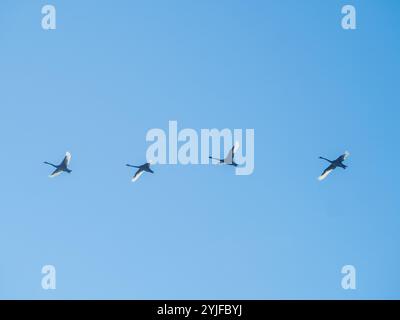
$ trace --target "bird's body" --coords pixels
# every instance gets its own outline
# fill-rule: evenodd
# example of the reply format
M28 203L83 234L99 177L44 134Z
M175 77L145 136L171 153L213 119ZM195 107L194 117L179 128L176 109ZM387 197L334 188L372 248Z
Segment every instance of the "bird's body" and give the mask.
M324 180L332 171L338 167L339 167L346 170L347 166L343 164L343 161L349 157L350 153L346 151L345 153L336 159L337 160L332 161L323 157L318 157L321 159L328 161L330 164L331 165L327 167L319 177L318 180Z
M138 169L135 174L133 178L132 177L132 182L134 182L138 180L141 175L145 172L152 173L154 173L155 172L151 169L150 168L151 163L149 162L142 165L138 166L127 164L126 165L127 167L131 167L136 168Z
M227 156L223 159L214 158L210 156L209 159L216 160L221 164L231 165L235 167L239 165L234 161L235 152L236 153L239 147L239 143L237 141L232 148L230 150Z
M53 168L57 168L50 174L52 175L48 176L52 178L57 176L64 172L70 173L73 171L69 169L68 166L71 160L71 154L68 152L66 152L66 154L62 162L58 165L53 164L48 162L43 162L46 164L55 167Z

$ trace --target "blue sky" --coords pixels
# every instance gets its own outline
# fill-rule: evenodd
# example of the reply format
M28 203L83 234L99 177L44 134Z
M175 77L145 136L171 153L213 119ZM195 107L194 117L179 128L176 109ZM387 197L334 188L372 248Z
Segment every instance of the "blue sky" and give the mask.
M0 216L0 298L45 299L330 299L400 298L399 215L399 107L400 4L396 0L369 1L255 1L233 0L207 1L62 1L6 0L0 2L0 141L1 145ZM148 144L145 140L146 132L153 128L167 129L169 120L176 120L181 128L251 128L255 130L255 172L249 176L235 176L231 167L166 165L154 167L155 175L144 175L135 185L129 181L133 173L124 163L143 163ZM338 169L320 184L316 178L327 165L318 156L337 158L345 149L351 152L346 171ZM71 173L49 180L50 169L42 161L60 162L66 150L72 152ZM41 30L41 7L49 2L57 8L57 31ZM357 8L357 31L341 29L341 6L351 3ZM341 267L348 264L355 265L357 272L357 291L341 289ZM57 269L57 290L43 290L41 268L49 263Z

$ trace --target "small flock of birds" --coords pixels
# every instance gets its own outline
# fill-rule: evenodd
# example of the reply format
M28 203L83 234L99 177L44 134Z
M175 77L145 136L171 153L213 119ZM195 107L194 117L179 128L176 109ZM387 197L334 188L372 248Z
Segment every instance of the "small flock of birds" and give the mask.
M333 161L323 157L319 157L319 158L329 162L330 164L322 173L318 178L319 182L320 181L324 180L332 171L338 167L345 169L348 167L342 163L349 157L350 154L347 150L343 155L339 156L336 160ZM56 169L51 173L49 177L52 178L57 176L64 172L69 173L73 172L68 167L70 163L71 159L71 154L68 151L62 161L58 166L49 162L43 162L46 164L51 166ZM235 167L239 165L234 161L234 157L240 145L236 142L230 150L228 154L224 159L214 158L210 156L208 159L217 160L219 164L231 165ZM154 171L150 167L152 163L151 161L141 165L137 166L137 165L126 164L127 167L136 168L137 170L132 178L132 182L136 181L141 177L144 172L152 173L153 175Z

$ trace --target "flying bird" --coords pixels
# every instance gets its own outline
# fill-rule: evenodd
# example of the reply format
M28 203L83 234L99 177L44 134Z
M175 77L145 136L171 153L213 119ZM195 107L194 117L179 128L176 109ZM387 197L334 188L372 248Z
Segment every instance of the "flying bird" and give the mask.
M138 169L132 179L132 182L134 182L138 180L141 175L145 172L154 173L154 171L150 169L151 162L149 162L142 165L138 166L127 164L126 165L127 167L131 167L136 168Z
M336 159L337 160L332 161L323 157L319 157L319 158L327 161L330 162L330 166L328 166L318 178L319 181L321 181L325 179L332 171L338 167L345 169L347 168L347 166L343 164L343 161L348 158L348 157L350 154L347 150L345 153Z
M232 148L230 150L227 156L223 159L214 158L210 156L209 159L217 160L221 164L231 165L236 167L238 164L234 162L234 158L235 154L239 148L239 144L237 141Z
M68 168L71 158L71 154L68 152L66 152L66 154L62 162L58 165L53 164L48 162L43 162L46 164L52 166L56 168L54 172L48 177L52 178L55 177L59 175L63 172L71 173L73 171Z

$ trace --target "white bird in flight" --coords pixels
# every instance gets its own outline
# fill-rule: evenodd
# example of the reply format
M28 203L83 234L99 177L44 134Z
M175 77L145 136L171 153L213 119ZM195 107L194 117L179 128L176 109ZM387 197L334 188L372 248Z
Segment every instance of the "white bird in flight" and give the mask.
M231 165L236 167L238 164L234 162L234 158L235 154L239 148L239 142L235 142L234 146L231 148L227 156L223 159L214 158L210 156L209 159L217 160L221 164Z
M325 179L332 171L338 167L345 169L347 168L347 166L343 164L343 161L349 157L350 154L347 150L345 153L336 159L337 160L332 161L323 157L318 157L331 163L330 166L328 166L318 178L319 181L321 181Z
M134 182L138 180L141 175L145 172L154 173L154 171L150 169L150 165L153 163L151 161L139 166L138 166L127 164L126 165L127 167L131 167L136 168L138 169L132 179L132 182Z
M56 168L55 171L53 171L49 177L51 178L55 177L59 175L63 172L71 173L73 171L69 169L68 166L71 160L71 154L68 152L66 152L66 154L62 162L58 165L53 164L48 162L43 162L46 164L52 166Z

